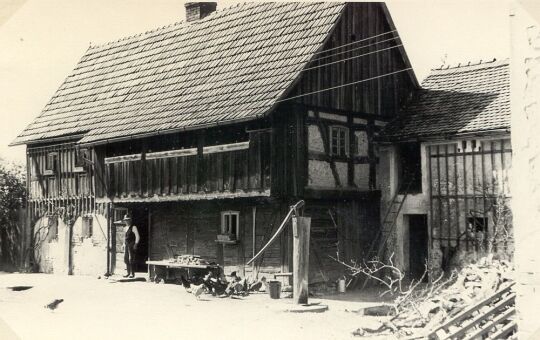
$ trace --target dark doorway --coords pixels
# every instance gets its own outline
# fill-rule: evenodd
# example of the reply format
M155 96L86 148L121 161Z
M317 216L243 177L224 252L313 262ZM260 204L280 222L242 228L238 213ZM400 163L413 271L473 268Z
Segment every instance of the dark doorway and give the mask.
M410 274L412 279L420 279L426 269L425 265L428 258L428 234L427 215L407 215L409 220L409 266ZM425 279L427 279L426 275Z
M399 163L399 187L400 193L421 193L422 191L421 155L420 143L403 143L398 145Z
M130 209L132 217L133 225L137 226L138 232L139 230L140 240L139 244L137 248L135 260L136 260L135 267L135 272L147 272L147 266L146 262L148 259L149 240L148 215L148 208L143 206L136 206Z

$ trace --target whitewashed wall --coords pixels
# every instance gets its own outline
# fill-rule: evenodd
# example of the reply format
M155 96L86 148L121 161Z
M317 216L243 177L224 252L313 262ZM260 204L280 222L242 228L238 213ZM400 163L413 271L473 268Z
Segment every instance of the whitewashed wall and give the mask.
M511 62L512 86L512 123L513 170L511 175L513 199L513 210L516 245L515 258L517 270L518 288L518 299L517 304L519 316L518 326L520 339L535 338L540 335L540 319L537 314L540 309L540 252L538 248L540 244L540 24L519 5L514 5L511 12L512 49Z

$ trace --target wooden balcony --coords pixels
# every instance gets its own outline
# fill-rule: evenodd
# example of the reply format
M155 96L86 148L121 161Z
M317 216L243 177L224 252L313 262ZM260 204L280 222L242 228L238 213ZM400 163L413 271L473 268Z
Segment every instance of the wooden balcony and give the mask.
M215 145L211 146L127 155L105 158L105 191L110 199L117 201L152 201L185 200L253 196L268 196L270 191L270 134L254 134L250 141L230 144Z

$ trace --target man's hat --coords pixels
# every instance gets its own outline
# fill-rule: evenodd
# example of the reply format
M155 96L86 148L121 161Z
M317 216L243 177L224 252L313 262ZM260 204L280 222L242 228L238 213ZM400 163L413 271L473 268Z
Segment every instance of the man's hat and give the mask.
M123 224L127 221L131 221L131 216L129 214L125 214L123 218L123 219L113 222L115 224Z

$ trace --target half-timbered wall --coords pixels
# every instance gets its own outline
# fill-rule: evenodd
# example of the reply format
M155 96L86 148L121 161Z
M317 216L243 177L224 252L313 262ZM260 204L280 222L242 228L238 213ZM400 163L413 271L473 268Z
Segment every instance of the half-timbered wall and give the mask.
M45 147L28 148L27 155L29 175L29 197L31 201L46 200L54 200L77 197L85 197L89 199L94 197L93 180L93 168L88 166L84 166L82 161L77 161L78 155L74 144L63 144ZM85 154L90 163L93 158L93 154L92 150L87 150ZM92 204L89 201L84 204Z
M97 206L95 198L95 187L96 173L92 165L96 157L94 149L86 149L78 151L73 143L69 143L42 147L28 147L27 152L27 174L28 204L30 219L34 220L46 214L57 214L59 208L63 208L62 213L74 217L95 212L98 208L102 210L107 208Z
M39 271L53 273L102 274L107 271L107 261L108 223L106 217L110 208L108 204L96 203L95 180L102 180L95 166L96 154L93 148L77 149L73 142L55 145L27 148L27 174L29 229L26 242L28 246L25 253L27 264L32 265ZM83 223L83 219L91 220L92 233L88 229L88 223Z
M458 253L474 254L486 252L491 241L494 252L509 254L513 253L513 240L501 229L496 236L495 219L503 217L495 210L510 194L508 184L508 172L511 167L511 160L512 151L509 139L489 139L487 140L467 140L444 144L427 145L427 166L429 173L430 221L433 256L440 256L444 266L451 264L452 257L458 260ZM486 222L485 227L477 223ZM498 210L502 213L508 214L509 212Z
M307 128L308 188L315 190L344 189L364 191L375 190L376 186L376 166L378 161L375 146L373 142L374 135L378 133L379 129L386 123L372 115L363 115L344 112L329 112L313 109L309 109L307 113ZM345 128L346 134L345 147L346 145L346 155L336 155L331 152L332 142L331 130L335 127Z

